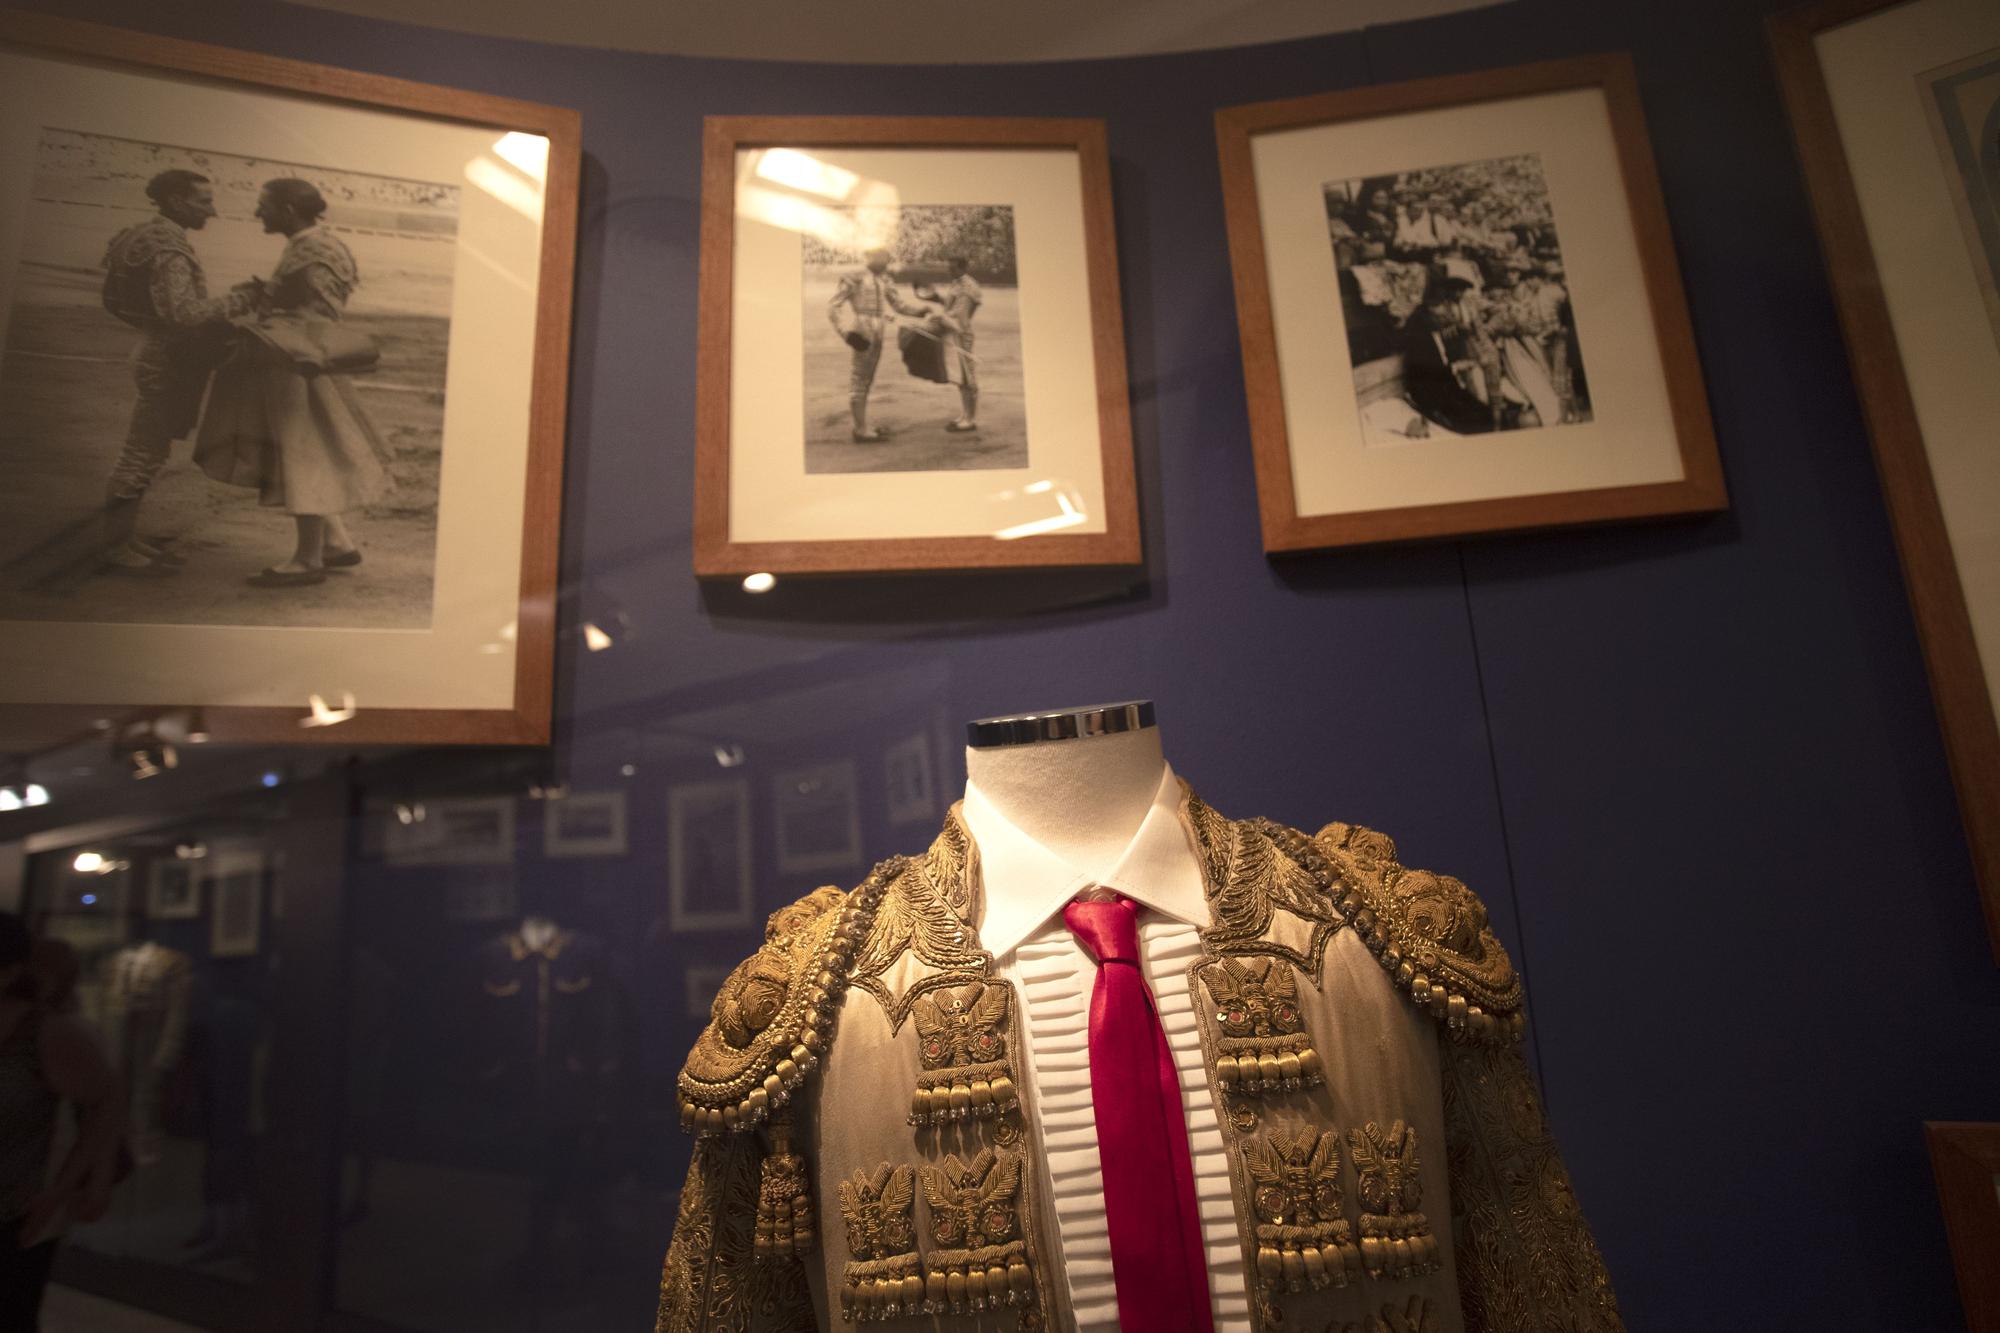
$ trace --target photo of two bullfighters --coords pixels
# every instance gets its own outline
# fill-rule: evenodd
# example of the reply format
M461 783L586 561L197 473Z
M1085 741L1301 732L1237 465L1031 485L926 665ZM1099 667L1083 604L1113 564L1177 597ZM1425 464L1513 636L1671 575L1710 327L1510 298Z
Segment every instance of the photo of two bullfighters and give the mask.
M885 440L888 432L868 422L869 398L890 330L895 329L900 353L911 376L957 387L962 412L944 426L949 433L976 432L979 391L973 322L985 298L981 286L969 273L970 261L964 253L947 256L948 280L939 287L919 282L905 298L890 275L891 251L875 246L864 253L864 267L843 277L826 311L834 329L852 349L849 397L853 440L859 444ZM899 324L898 314L912 322Z
M808 474L893 473L1022 469L1030 465L1023 313L1026 295L1017 253L1014 208L1006 203L906 203L831 208L801 231L801 316L805 470Z

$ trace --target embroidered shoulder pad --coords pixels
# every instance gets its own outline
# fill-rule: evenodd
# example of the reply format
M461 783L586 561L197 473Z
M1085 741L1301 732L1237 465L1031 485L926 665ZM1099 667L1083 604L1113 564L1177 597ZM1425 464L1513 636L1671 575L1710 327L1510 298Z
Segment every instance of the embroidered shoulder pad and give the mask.
M824 886L770 916L763 946L728 976L711 1007L711 1021L699 1036L677 1080L682 1127L698 1133L741 1132L755 1128L786 1103L814 1069L827 1046L858 942L865 938L886 884L902 865L900 858L877 867L867 880L850 892Z
M1443 1023L1452 1039L1462 1042L1493 1044L1518 1039L1525 1029L1522 986L1509 958L1491 929L1484 904L1460 879L1401 866L1393 840L1380 832L1355 825L1331 823L1320 830L1314 841L1339 875L1340 909L1368 944L1396 986Z

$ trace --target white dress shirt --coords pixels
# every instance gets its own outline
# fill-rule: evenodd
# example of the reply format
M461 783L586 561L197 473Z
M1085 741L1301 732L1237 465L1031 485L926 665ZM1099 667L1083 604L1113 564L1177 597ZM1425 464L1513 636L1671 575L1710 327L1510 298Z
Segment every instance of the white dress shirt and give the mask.
M1021 999L1019 1027L1027 1055L1022 1068L1042 1139L1042 1208L1053 1216L1062 1253L1051 1257L1063 1268L1078 1329L1088 1333L1118 1329L1117 1306L1088 1062L1088 1008L1098 969L1065 926L1060 910L1086 888L1102 887L1139 902L1142 973L1153 993L1181 1083L1216 1333L1249 1333L1250 1310L1225 1145L1208 1082L1187 970L1200 951L1198 930L1209 921L1200 863L1179 813L1182 790L1171 770L1164 770L1151 809L1108 875L1087 876L1016 827L970 783L960 812L978 850L984 893L980 942L996 958L998 976L1014 984Z

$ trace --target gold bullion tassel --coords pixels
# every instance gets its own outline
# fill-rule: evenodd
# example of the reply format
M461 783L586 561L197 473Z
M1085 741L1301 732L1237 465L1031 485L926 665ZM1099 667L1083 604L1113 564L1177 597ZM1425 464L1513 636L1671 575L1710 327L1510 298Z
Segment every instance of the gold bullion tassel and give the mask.
M773 1116L770 1125L771 1146L762 1163L754 1238L754 1253L758 1259L770 1260L803 1257L812 1252L816 1239L813 1212L804 1160L791 1151L789 1117Z
M1353 1154L1362 1209L1360 1251L1364 1268L1373 1278L1408 1278L1435 1272L1441 1265L1441 1251L1424 1214L1420 1211L1421 1189L1416 1133L1399 1118L1385 1131L1374 1121L1350 1132L1349 1143Z
M871 1176L858 1172L839 1186L840 1205L852 1260L845 1265L840 1300L842 1318L848 1322L877 1320L921 1313L925 1287L912 1224L915 1170L909 1166L892 1167L883 1162Z
M1308 1126L1246 1138L1240 1150L1253 1187L1259 1284L1268 1291L1298 1291L1346 1286L1361 1277L1362 1261L1343 1211L1339 1161L1340 1137L1337 1131L1316 1132Z
M967 1164L952 1154L941 1165L920 1167L935 1243L927 1258L923 1312L962 1314L1013 1305L1035 1306L1035 1283L1019 1231L1016 1203L1022 1169L1021 1156L988 1148Z
M1296 977L1289 962L1275 958L1245 960L1227 957L1202 969L1201 978L1216 1009L1216 1022L1221 1031L1216 1062L1216 1078L1225 1090L1252 1095L1316 1087L1323 1082L1322 1061L1306 1031L1298 998Z
M1012 991L1007 985L975 982L965 987L941 987L918 998L911 1010L918 1033L922 1069L913 1095L909 1124L919 1127L972 1118L989 1118L1004 1114L1018 1097L1010 1073L1004 1027Z

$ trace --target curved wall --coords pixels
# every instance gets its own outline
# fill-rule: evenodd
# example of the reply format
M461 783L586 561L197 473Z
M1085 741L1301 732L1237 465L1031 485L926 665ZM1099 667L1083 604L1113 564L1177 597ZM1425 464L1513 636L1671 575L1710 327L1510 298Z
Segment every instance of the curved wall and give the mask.
M1761 30L1762 1L1537 0L1347 36L1226 52L1064 65L911 69L714 62L538 47L239 0L173 10L121 0L52 5L77 17L581 108L587 151L564 549L574 607L617 606L633 628L614 652L588 654L566 637L560 667L563 759L579 773L617 763L621 719L724 714L770 693L913 688L946 720L1099 697L1155 697L1175 763L1216 806L1311 827L1338 817L1391 831L1409 862L1457 873L1482 891L1527 974L1540 1067L1565 1151L1636 1330L1955 1327L1958 1309L1919 1122L2000 1117L2000 998L1900 576ZM1219 105L1621 47L1635 53L1735 506L1713 519L1268 561L1261 555L1210 113ZM927 113L1100 115L1109 122L1148 562L1138 587L1082 576L783 585L765 599L696 586L688 572L699 130L704 113Z

